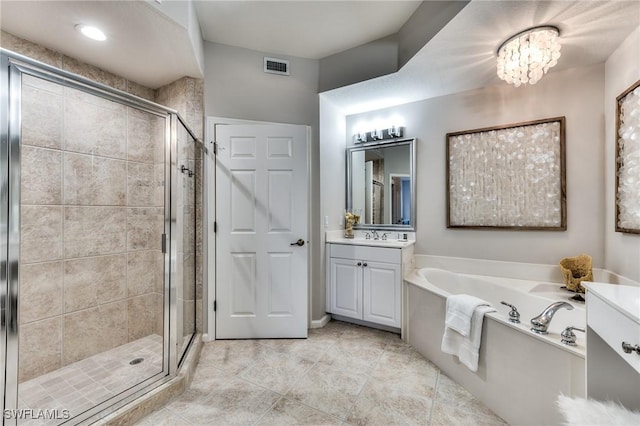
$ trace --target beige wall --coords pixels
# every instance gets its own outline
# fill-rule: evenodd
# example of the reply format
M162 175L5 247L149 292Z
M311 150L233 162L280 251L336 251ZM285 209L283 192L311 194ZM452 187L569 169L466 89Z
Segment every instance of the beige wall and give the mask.
M366 121L393 116L403 117L406 127L405 136L417 138L417 239L415 253L422 254L546 264L555 264L563 257L586 252L593 257L595 267L604 267L604 114L603 110L604 72L603 64L586 68L572 69L550 73L534 86L515 88L507 83L347 117L347 137L353 134L354 127L360 119ZM445 133L552 117L566 116L567 188L567 208L568 228L566 232L446 229Z
M319 165L320 149L318 133L319 108L318 97L319 61L315 60L277 55L209 42L205 42L205 112L207 116L280 123L306 125L312 128L310 155L311 159L310 171L311 191L309 195L311 216L309 253L311 284L310 288L311 300L311 317L315 320L322 318L324 313L324 284L321 276L322 272L321 254L322 242L319 194ZM276 57L290 61L290 76L263 73L263 56Z
M606 252L605 266L606 268L636 281L640 281L640 234L626 234L615 232L615 157L616 135L616 98L640 79L640 27L630 35L608 59L605 66L605 88L604 107L606 122L605 139L606 137L605 154L606 180L605 184L606 196L605 200L606 216L605 222Z

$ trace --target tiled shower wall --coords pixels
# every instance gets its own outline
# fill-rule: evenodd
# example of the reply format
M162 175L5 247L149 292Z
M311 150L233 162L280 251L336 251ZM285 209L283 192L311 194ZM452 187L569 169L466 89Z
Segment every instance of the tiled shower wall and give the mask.
M65 277L71 277L79 264L70 259L53 262L44 261L31 263L21 277L22 290L32 292L23 298L32 300L29 308L21 305L24 325L21 329L21 381L57 368L74 357L70 351L68 359L63 357L62 351L65 346L63 335L65 300ZM127 256L140 256L139 262L126 260L125 268L122 255L109 254L101 257L102 262L88 268L112 284L91 289L94 277L77 277L77 283L88 283L90 297L84 296L87 300L91 299L96 305L81 312L94 312L97 324L89 322L82 316L76 316L82 323L76 340L79 352L87 355L97 339L110 339L114 342L125 342L130 336L129 330L123 332L125 312L129 313L126 317L127 327L139 321L149 325L148 316L156 317L153 308L136 314L133 310L129 311L129 299L149 293L143 293L161 278L148 272L154 270L157 259L151 255L152 251L141 251ZM156 90L151 89L41 46L0 31L0 46L12 51L146 99L174 108L178 111L198 137L203 138L203 80L186 77ZM197 151L194 163L196 170L195 183L198 193L195 204L197 225L196 230L197 245L196 252L196 296L197 329L202 329L202 165L201 153ZM80 206L50 205L51 200L42 200L43 205L38 205L36 220L63 227L69 212L72 221L74 211L80 212ZM51 148L25 145L25 150L33 149L33 156L41 155L48 156L55 166L68 153L58 152L59 161ZM100 215L77 218L79 226L92 226L101 223ZM115 324L122 325L118 330L101 336L97 326L109 323L109 329L113 329ZM105 183L99 179L89 191L99 197ZM41 126L55 127L54 116L42 116ZM128 296L121 300L123 272L126 268L125 291ZM52 188L58 187L52 183L57 178L55 173L44 182ZM132 161L132 167L146 168L150 163ZM44 284L44 288L37 288L25 280L31 273L33 283ZM96 212L101 209L84 206L84 211ZM80 160L83 154L69 152L70 162L76 154ZM154 332L160 332L161 323L154 325ZM44 191L55 199L56 191ZM43 313L46 304L55 307L45 309L53 314ZM62 167L59 173L60 180L64 178ZM44 134L50 133L51 128L40 131ZM53 248L47 241L45 251ZM100 161L99 156L94 158L96 166ZM47 280L40 279L37 275L46 276ZM146 208L139 208L138 212L143 213ZM38 165L47 164L37 160ZM126 214L120 219L128 220ZM129 219L135 221L132 214ZM105 158L104 163L112 158ZM96 342L98 348L102 343Z
M76 90L25 75L23 79L22 103L20 303L20 380L24 381L93 355L152 334L163 335L163 258L160 239L164 228L164 119Z

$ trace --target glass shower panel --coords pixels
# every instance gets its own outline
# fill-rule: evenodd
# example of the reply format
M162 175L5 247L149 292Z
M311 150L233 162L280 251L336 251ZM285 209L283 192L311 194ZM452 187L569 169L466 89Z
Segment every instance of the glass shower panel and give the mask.
M178 360L181 360L196 330L196 201L196 158L197 150L196 141L178 119L177 144L177 162L179 170L177 174L178 188L177 201L177 224L178 234L183 236L177 241L177 257L178 261L177 280L177 336L176 345Z
M162 250L162 237L165 232L165 134L169 117L151 113L80 90L22 73L21 103L20 182L20 227L18 408L37 410L58 410L57 417L73 417L162 372L164 367L164 277L165 259Z

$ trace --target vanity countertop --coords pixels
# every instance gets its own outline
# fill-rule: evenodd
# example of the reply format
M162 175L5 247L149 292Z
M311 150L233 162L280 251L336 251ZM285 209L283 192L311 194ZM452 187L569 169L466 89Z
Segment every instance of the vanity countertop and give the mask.
M627 316L636 322L640 322L640 287L614 284L591 282L584 282L583 285L590 291L597 295L601 298L608 301L613 307Z
M345 238L341 236L337 236L327 235L326 240L327 243L337 244L354 245L395 248L403 248L411 246L415 244L415 240L400 240L394 239L380 240L382 239L375 240L358 237L351 239Z

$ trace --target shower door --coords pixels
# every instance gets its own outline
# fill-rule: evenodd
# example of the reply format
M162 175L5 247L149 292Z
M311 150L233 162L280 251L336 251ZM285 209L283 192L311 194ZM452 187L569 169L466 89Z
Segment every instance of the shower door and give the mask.
M4 424L28 424L35 419L54 424L85 419L169 373L169 256L166 249L171 219L169 174L171 114L150 104L19 61L10 61L2 55L3 82L9 81L10 93L3 92L1 161L2 165L0 225L9 242L2 241L2 338L6 343L4 402Z

